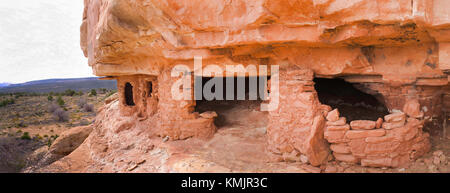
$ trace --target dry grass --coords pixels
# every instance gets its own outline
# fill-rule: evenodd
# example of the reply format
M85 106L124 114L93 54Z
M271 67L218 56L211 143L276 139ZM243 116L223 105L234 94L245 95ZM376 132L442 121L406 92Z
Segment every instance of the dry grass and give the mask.
M109 93L98 92L96 96L89 97L89 92L79 96L63 96L60 98L64 101L64 105L60 106L57 102L57 96L53 96L54 100L48 100L48 96L16 96L6 95L0 96L0 101L14 99L14 103L0 107L0 134L1 148L6 149L10 147L18 150L10 151L0 151L0 153L8 153L7 160L0 159L0 172L17 172L23 166L22 161L27 154L40 147L51 145L56 138L64 132L73 127L79 126L83 126L91 124L95 118L96 112L99 107L103 105L103 101ZM13 166L9 163L18 163Z

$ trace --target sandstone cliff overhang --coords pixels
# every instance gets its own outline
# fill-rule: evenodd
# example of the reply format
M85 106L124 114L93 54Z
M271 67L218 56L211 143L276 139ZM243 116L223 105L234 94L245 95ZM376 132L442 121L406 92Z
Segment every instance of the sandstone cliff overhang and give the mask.
M423 121L441 115L450 108L450 89L448 85L450 69L450 6L447 0L241 0L234 1L220 0L149 0L124 1L120 0L85 0L85 8L81 33L81 46L95 74L99 76L107 76L118 80L121 113L125 116L135 116L139 119L157 121L158 134L173 139L184 139L190 137L208 137L214 134L215 128L212 114L195 114L192 110L197 103L193 100L180 102L171 99L170 90L176 78L170 76L170 71L175 65L183 64L194 68L195 58L202 58L203 66L214 64L226 71L226 65L280 65L280 94L285 97L280 100L279 109L268 114L268 143L271 151L279 154L296 153L305 154L313 165L319 165L328 158L330 142L336 159L368 165L385 166L397 166L411 157L413 151L420 155L427 151L428 146L427 135L422 134ZM337 78L359 85L359 89L367 93L381 95L380 101L393 113L405 111L411 112L408 101L413 101L414 113L396 121L384 120L384 127L370 132L362 131L359 125L363 123L371 126L374 122L357 122L355 126L340 122L336 131L330 133L327 124L338 120L326 120L324 116L331 110L319 102L313 82L313 78ZM368 137L382 137L388 144L370 146L371 150L360 149L367 146ZM400 148L390 150L387 146L395 146ZM395 132L384 131L401 127ZM410 130L412 136L405 137ZM267 76L258 72L259 76Z
M391 75L401 75L406 77L404 81L412 81L417 78L428 84L430 77L437 81L429 84L444 84L447 77L443 72L449 70L450 13L448 1L444 0L312 0L280 1L276 0L234 1L217 0L209 1L198 0L190 1L165 0L158 1L85 0L85 8L83 24L81 28L81 46L96 74L102 76L139 74L158 75L161 67L181 61L192 60L196 55L213 62L242 63L258 63L260 59L270 58L273 62L287 60L293 65L308 65L319 75L365 74L370 75L382 75L386 81L392 79ZM398 72L391 69L398 67Z

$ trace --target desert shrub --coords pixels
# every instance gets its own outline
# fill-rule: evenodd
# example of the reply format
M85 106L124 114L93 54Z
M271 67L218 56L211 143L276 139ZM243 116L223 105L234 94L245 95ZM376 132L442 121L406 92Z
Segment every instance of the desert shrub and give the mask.
M38 140L42 140L44 138L38 134L36 134L34 138L34 139Z
M89 96L97 96L97 93L95 89L92 89L90 92Z
M51 146L53 142L51 138L50 137L47 141L47 146L50 147Z
M53 96L50 95L47 97L48 101L53 101Z
M22 136L21 135L21 139L28 140L32 139L31 138L29 134L29 132L24 132Z
M84 95L83 91L80 91L76 94L79 96L83 96Z
M0 101L0 107L3 107L11 104L15 104L15 100L13 99L7 99Z
M84 108L84 107L87 103L87 102L85 98L81 98L78 102L79 109L80 108Z
M59 105L58 105L54 103L53 103L49 105L49 107L48 111L51 113L55 112L56 110L60 108Z
M57 104L61 107L63 107L65 105L65 101L63 100L61 96L58 96L57 100Z
M77 92L71 89L67 89L63 94L66 96L74 96L76 93Z
M21 97L25 96L25 93L19 92L21 93L14 93L14 97L17 99Z
M33 114L36 116L41 117L46 113L42 111L38 111Z
M29 127L22 121L21 121L15 125L15 127L20 128L24 128Z
M56 109L53 113L54 118L58 121L63 122L65 122L69 120L69 113L60 108Z
M94 110L94 105L90 104L87 104L87 103L83 106L83 110L87 112L93 112Z

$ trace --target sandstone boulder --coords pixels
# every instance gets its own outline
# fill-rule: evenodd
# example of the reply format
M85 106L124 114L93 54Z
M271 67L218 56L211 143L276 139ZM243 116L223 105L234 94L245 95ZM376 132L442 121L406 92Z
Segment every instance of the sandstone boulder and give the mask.
M51 154L62 155L64 156L69 154L82 144L92 131L94 126L90 125L88 126L76 127L69 130L65 132L55 140L51 146L50 145L49 151Z

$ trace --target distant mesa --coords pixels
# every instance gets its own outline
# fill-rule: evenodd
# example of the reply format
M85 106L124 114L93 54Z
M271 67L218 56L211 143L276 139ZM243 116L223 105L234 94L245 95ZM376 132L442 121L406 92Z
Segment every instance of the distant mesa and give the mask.
M0 88L6 87L12 84L8 83L0 83Z
M96 77L89 77L87 78L81 78L59 79L50 79L33 81L17 84L4 83L0 83L0 93L6 93L29 92L43 93L52 92L62 92L69 89L80 91L87 91L91 89L103 88L110 89L115 89L117 88L115 80L100 80Z

